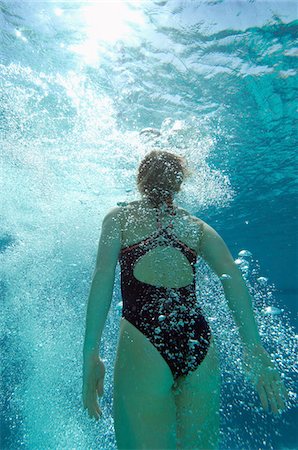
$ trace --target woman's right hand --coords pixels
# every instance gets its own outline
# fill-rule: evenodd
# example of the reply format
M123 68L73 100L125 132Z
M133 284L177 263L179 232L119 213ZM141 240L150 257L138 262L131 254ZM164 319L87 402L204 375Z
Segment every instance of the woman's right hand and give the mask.
M255 345L252 349L244 351L244 364L248 377L256 390L259 396L262 406L265 411L271 410L275 415L282 411L286 408L285 402L288 398L288 394L278 371L274 365L269 355L261 345Z
M88 410L89 417L98 420L102 414L98 401L98 395L100 398L103 394L103 387L105 372L105 367L103 362L98 356L94 356L84 357L83 378L83 390L82 392L84 409Z

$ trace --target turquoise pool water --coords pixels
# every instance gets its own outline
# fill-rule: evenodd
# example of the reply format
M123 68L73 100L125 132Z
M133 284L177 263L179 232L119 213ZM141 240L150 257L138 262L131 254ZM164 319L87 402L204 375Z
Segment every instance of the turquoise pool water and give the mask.
M218 340L223 367L222 422L222 449L294 449L298 447L295 425L295 319L297 299L297 146L295 90L297 86L297 8L294 1L168 1L87 2L61 1L0 1L2 41L0 75L1 82L2 210L0 245L2 267L2 396L1 447L5 449L115 449L111 412L112 371L120 314L119 275L102 345L108 370L103 401L104 420L97 425L87 419L81 404L81 367L86 302L93 270L102 218L108 209L119 202L134 200L137 194L134 180L137 164L151 145L184 154L195 172L176 201L210 224L223 236L236 260L241 249L248 250L253 255L241 257L240 265L254 298L254 305L265 345L272 354L284 375L290 393L289 410L278 420L262 413L255 395L245 382L240 369L240 349L236 331L228 314L219 283L201 261L198 268L199 296ZM139 131L151 126L162 131L160 137L140 136Z

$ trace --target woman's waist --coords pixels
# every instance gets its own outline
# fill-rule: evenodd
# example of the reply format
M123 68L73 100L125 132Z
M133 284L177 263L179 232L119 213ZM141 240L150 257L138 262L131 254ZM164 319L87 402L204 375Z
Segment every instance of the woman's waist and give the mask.
M168 288L148 285L144 286L132 285L127 288L125 285L121 287L122 300L124 305L134 305L139 308L143 307L145 305L158 305L162 304L171 306L180 305L187 305L194 306L197 301L195 286L189 285L178 289L176 288Z
M176 280L167 280L167 282L160 281L152 283L139 280L133 275L131 276L125 276L121 275L121 289L122 295L127 296L131 295L133 297L142 297L142 298L154 296L155 297L168 297L174 295L182 296L195 295L196 291L196 283L194 277L189 283L189 280L183 283L182 279L180 283Z
M147 298L127 297L122 297L123 304L122 313L123 317L136 317L152 319L159 316L170 317L178 316L182 318L184 317L188 318L194 315L202 315L202 311L195 295L191 295L181 298L177 294L166 297L159 296Z

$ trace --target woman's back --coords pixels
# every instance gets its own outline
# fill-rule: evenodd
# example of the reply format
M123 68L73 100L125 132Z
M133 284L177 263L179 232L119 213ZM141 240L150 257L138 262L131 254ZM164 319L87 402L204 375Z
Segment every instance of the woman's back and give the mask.
M121 220L122 240L122 252L150 238L153 244L153 248L149 248L147 252L138 259L134 267L134 275L138 280L152 285L177 288L188 285L193 281L193 271L187 258L179 248L174 243L178 242L197 255L199 246L202 223L204 223L184 210L175 206L167 209L163 208L153 208L145 201L135 201L122 208Z

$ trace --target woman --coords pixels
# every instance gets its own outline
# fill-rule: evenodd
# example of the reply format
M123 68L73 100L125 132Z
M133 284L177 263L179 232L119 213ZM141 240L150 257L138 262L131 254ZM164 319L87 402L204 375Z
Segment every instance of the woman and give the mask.
M101 413L96 396L103 396L104 364L98 355L101 337L112 298L115 268L119 259L121 270L121 285L123 308L114 373L113 410L117 445L119 449L212 449L217 447L219 431L220 378L216 348L209 325L202 314L196 294L195 281L195 262L201 256L221 279L227 301L239 330L244 349L244 359L265 411L270 408L275 414L284 408L285 389L277 372L262 345L253 314L250 295L240 272L223 240L211 226L172 203L187 173L184 158L165 151L151 151L139 165L137 182L142 198L123 207L115 208L106 215L103 222L96 263L88 303L84 349L84 359L83 402L91 417L98 419Z

